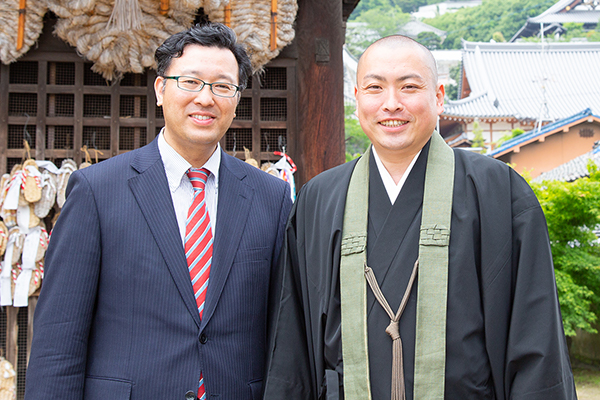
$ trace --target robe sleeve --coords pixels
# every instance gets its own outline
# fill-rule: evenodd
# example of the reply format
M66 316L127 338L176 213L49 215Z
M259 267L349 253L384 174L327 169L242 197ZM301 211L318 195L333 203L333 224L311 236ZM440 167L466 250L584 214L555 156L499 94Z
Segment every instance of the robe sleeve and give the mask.
M497 275L490 277L486 289L487 305L485 309L486 319L493 322L496 316L493 311L507 307L505 318L499 316L498 320L506 320L505 324L488 323L486 328L498 330L506 339L503 371L499 371L499 360L491 360L493 367L496 363L495 380L503 375L503 382L495 382L497 398L534 400L551 399L577 399L562 322L555 280L547 227L543 212L535 196L525 181L512 170L510 171L512 230L512 242L503 247L512 249L506 255ZM502 343L492 343L487 345L493 347Z
M308 344L307 327L302 295L304 291L301 284L300 271L298 259L298 244L296 240L296 203L292 210L288 223L278 269L272 281L270 297L268 350L266 372L266 378L264 388L264 400L294 399L303 400L317 399L311 371L313 363Z

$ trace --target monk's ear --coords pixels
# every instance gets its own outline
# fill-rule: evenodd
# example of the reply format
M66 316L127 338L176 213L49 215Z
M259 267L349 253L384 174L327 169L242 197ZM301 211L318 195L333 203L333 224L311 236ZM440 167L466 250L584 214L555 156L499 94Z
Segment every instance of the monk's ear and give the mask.
M443 84L438 84L437 90L436 93L436 105L439 116L444 110L444 105L445 89Z

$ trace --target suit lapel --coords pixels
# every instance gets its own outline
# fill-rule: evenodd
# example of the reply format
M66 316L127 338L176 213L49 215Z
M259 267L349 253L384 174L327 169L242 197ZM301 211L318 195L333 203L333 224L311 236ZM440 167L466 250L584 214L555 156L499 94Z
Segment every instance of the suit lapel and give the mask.
M217 223L213 251L213 257L210 274L210 279L207 291L206 303L201 326L205 326L212 316L221 295L239 245L249 213L254 193L253 188L243 182L246 174L232 157L223 152L219 172Z
M184 302L198 326L200 326L200 320L195 300L179 231L163 163L160 157L156 139L151 144L139 150L138 155L130 165L140 174L129 179L129 186L144 216Z

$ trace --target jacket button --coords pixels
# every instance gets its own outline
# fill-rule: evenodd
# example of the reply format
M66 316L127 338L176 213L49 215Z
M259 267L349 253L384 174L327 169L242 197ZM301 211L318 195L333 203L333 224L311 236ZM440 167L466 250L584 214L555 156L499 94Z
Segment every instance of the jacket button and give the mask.
M201 344L206 344L208 340L208 338L203 332L200 336L199 340Z
M187 392L186 391L185 398L187 400L197 400L196 394L192 391L191 390Z

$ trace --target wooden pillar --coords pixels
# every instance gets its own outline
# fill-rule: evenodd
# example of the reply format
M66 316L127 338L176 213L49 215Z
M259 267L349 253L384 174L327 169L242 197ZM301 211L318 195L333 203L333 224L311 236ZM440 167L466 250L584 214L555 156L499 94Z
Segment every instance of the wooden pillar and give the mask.
M298 54L297 82L298 88L298 127L294 160L298 167L296 182L298 188L319 173L340 164L345 160L343 90L343 69L342 48L344 41L344 30L342 12L342 0L299 0L296 27L296 38Z

